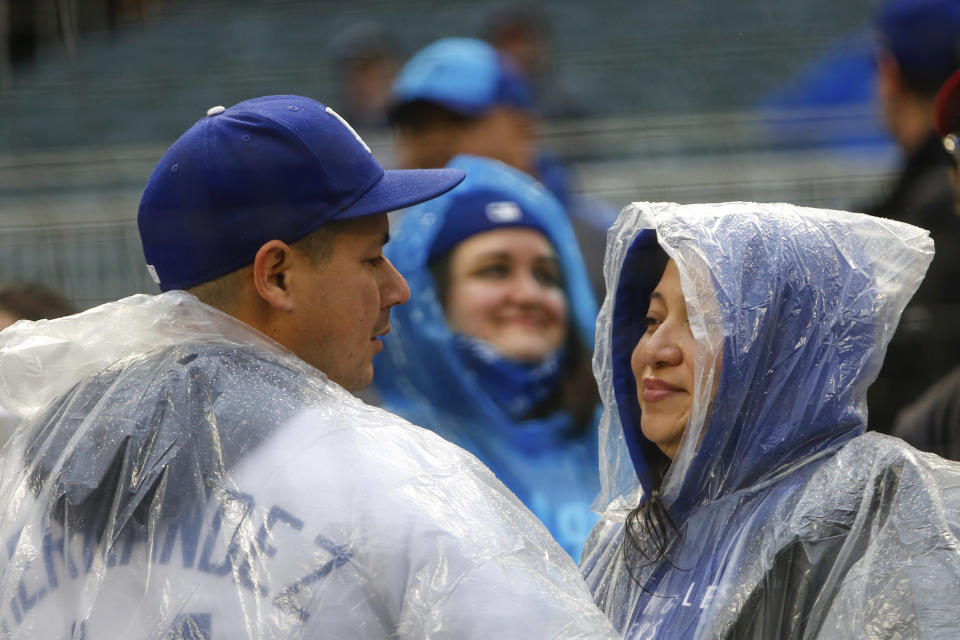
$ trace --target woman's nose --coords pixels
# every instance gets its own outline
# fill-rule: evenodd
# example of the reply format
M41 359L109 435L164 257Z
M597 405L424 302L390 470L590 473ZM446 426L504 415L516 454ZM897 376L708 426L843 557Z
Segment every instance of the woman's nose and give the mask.
M535 301L542 296L544 288L539 281L535 278L533 274L525 273L519 273L512 279L510 291L513 298L518 301L527 302Z
M682 363L682 352L677 343L673 338L673 327L663 322L650 334L645 335L640 344L641 350L641 357L644 363L652 367L676 365Z

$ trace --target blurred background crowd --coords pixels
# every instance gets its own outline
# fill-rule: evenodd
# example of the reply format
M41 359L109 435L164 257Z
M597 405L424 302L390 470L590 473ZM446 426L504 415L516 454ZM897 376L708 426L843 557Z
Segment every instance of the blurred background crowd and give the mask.
M392 141L382 109L392 76L415 51L444 36L498 37L530 73L540 111L542 142L569 168L578 188L618 209L630 200L702 201L759 200L848 208L877 192L897 167L897 148L882 124L873 89L874 22L881 0L814 0L798 3L740 0L722 3L699 0L672 3L614 0L587 3L565 0L522 6L492 2L249 0L0 0L0 187L0 272L4 280L27 279L53 286L82 308L137 291L155 291L143 264L134 224L140 191L161 152L211 105L229 105L254 95L296 92L332 105L353 124L383 162L390 163Z
M948 259L959 235L949 179L950 159L933 127L933 95L960 63L960 20L957 0L808 0L804 2L684 0L668 3L645 0L556 1L533 3L354 0L348 3L315 0L0 0L0 281L41 285L61 293L67 306L80 309L138 292L157 292L145 268L136 228L136 209L143 186L159 156L184 129L214 105L230 105L252 96L283 93L306 95L330 105L350 121L385 166L432 166L411 156L403 135L422 131L423 114L396 113L398 87L419 99L417 79L398 81L411 56L441 38L480 38L506 54L530 91L524 128L536 153L531 165L500 158L539 178L570 212L596 295L602 299L601 265L604 229L623 205L631 201L774 201L860 211L903 219L932 229L941 257L891 348L891 359L871 399L871 424L887 431L897 412L958 363L957 261ZM475 114L446 114L450 123Z

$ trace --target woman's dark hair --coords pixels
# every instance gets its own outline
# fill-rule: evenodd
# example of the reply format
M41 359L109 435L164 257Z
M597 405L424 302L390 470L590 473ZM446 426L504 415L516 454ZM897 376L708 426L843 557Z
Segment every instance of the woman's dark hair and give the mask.
M657 451L650 469L658 488L629 513L625 522L625 533L622 545L622 551L625 565L632 579L640 584L635 571L652 565L667 557L667 552L676 535L681 536L678 529L662 501L659 490L671 462L663 453Z
M571 439L575 439L591 428L594 411L599 401L599 394L592 370L592 355L586 347L575 330L568 330L565 345L565 356L561 365L560 383L554 393L524 416L525 420L539 419L562 411L570 415L572 419L570 428L565 435ZM450 262L451 250L435 258L428 265L434 280L441 305L445 308L447 304L450 281Z
M0 310L8 313L18 319L36 320L57 318L75 313L77 311L69 301L53 289L37 283L23 282L0 283Z
M566 436L575 439L592 427L595 408L599 400L599 394L592 370L591 354L583 344L577 332L569 329L565 345L565 356L561 366L560 384L552 395L530 412L524 419L533 419L542 418L561 411L568 413L572 419L571 426Z

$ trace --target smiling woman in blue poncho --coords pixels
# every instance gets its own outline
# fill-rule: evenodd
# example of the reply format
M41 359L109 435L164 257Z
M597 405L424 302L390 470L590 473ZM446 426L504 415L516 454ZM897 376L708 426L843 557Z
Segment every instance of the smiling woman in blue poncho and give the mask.
M588 509L598 490L596 425L598 400L590 366L596 308L585 269L564 209L544 188L529 177L496 161L460 155L448 165L466 170L468 179L446 197L407 211L387 248L387 256L410 283L411 302L393 310L391 333L384 339L384 351L377 363L374 384L386 408L432 430L478 456L541 519L564 549L576 559L596 517Z
M866 390L876 376L899 316L930 263L933 247L927 232L908 225L851 213L748 203L689 205L638 203L625 208L610 234L605 268L609 294L599 315L595 364L605 409L600 428L603 515L586 545L580 567L596 601L626 638L953 638L960 626L960 466L920 452L891 437L866 432Z

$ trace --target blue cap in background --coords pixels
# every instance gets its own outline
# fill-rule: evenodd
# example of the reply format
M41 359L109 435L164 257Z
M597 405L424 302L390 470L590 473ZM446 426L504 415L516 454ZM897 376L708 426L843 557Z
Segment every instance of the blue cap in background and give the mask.
M259 247L274 238L288 243L299 240L328 222L393 211L433 198L453 188L464 179L464 172L450 169L385 171L373 157L365 143L339 115L321 103L299 96L267 96L242 102L230 108L214 107L166 151L147 182L138 211L138 225L149 272L163 291L193 287L252 263Z
M413 56L401 70L393 86L393 109L414 101L430 101L467 117L478 117L494 106L503 105L523 109L532 109L532 100L524 76L515 63L486 42L470 38L446 38L429 45Z
M960 0L890 0L882 9L877 20L877 27L884 39L884 44L905 74L925 79L933 90L948 78L960 65Z
M465 170L467 177L464 182L448 193L423 206L430 212L431 220L437 220L435 235L428 244L427 263L454 248L459 243L474 235L501 228L524 227L541 231L556 247L556 239L547 227L549 220L567 220L567 213L555 197L533 178L497 160L467 155L458 155L447 166Z
M505 182L504 186L496 185L473 187L469 186L461 191L456 189L443 204L448 212L430 248L429 261L449 251L461 242L474 235L502 228L530 228L540 231L545 237L550 237L540 220L524 208L531 205L531 199L524 194L518 193Z

